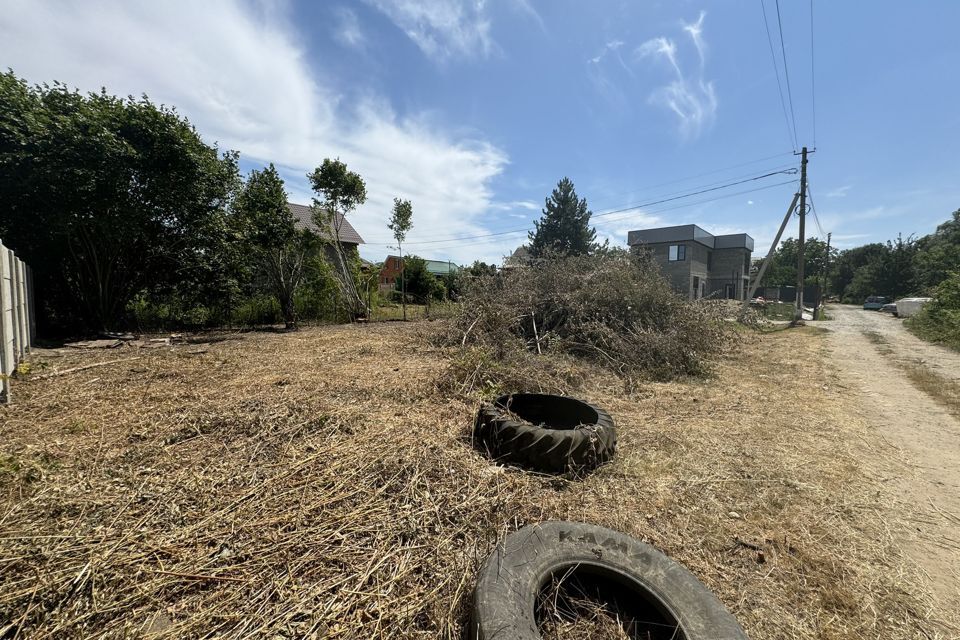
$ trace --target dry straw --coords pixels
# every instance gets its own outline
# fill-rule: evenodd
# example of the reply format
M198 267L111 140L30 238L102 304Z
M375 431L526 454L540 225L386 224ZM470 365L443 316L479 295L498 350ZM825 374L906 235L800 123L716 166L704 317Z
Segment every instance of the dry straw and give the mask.
M485 385L450 382L461 347L433 347L410 325L314 327L295 334L243 333L198 349L193 345L124 351L141 359L86 369L78 368L119 357L116 352L38 351L33 371L76 370L72 374L18 382L17 402L0 410L0 636L12 638L189 637L463 638L477 569L501 536L526 524L551 519L579 520L618 529L651 543L688 567L728 605L752 638L948 638L917 574L898 552L898 536L912 514L908 507L894 508L872 461L892 453L865 428L817 362L821 338L804 330L751 336L716 364L713 378L631 385L605 369L534 354L529 364L547 371L540 387L572 392L607 409L619 423L620 447L616 460L580 482L498 467L469 446L469 428Z

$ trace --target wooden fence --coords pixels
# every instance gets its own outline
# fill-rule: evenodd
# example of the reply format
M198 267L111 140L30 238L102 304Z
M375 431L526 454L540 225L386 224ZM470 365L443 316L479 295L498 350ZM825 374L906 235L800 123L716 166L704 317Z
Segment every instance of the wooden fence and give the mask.
M10 380L26 354L30 351L36 331L33 298L32 274L30 268L11 251L0 243L0 402L9 402L11 397Z

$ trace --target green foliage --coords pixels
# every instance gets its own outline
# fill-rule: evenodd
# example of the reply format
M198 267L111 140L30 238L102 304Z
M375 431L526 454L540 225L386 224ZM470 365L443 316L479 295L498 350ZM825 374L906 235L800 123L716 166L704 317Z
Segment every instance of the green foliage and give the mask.
M960 270L960 208L952 213L951 219L938 226L935 232L920 239L917 243L917 251L914 261L914 279L919 290L929 292L940 283L948 279L950 272Z
M291 330L296 327L296 309L295 298L310 266L317 267L314 255L318 253L321 244L319 238L309 230L295 228L293 217L287 205L287 196L282 180L272 164L262 171L252 170L235 203L239 228L257 268L257 279L278 300L286 327Z
M782 242L775 252L767 269L762 284L766 286L795 286L797 282L797 270L799 243L797 239L789 238ZM804 250L805 264L804 272L806 284L820 284L828 263L836 259L837 251L831 248L828 260L827 243L817 238L806 238Z
M239 183L236 153L223 154L203 142L187 120L169 108L156 106L147 99L119 98L102 93L82 94L59 84L31 87L10 72L0 75L0 236L33 267L37 289L44 292L40 314L42 329L68 331L81 325L94 329L107 329L122 323L128 303L141 291L171 292L215 302L236 292L237 255L230 245L228 203Z
M315 193L320 197L314 197L314 204L319 218L316 223L322 228L330 224L333 214L339 214L344 216L366 201L366 185L362 178L356 173L348 170L346 164L338 159L334 160L327 158L323 163L307 176Z
M366 201L366 184L358 174L348 170L346 164L338 159L334 160L327 158L323 163L307 176L316 195L313 200L314 206L314 222L319 228L328 230L331 237L330 245L336 258L338 269L337 273L344 296L353 308L353 316L362 315L362 308L366 306L357 289L355 273L351 271L350 261L340 241L341 226L348 213Z
M588 225L591 215L585 198L579 199L572 181L564 176L552 192L551 196L545 199L545 207L540 220L534 222L535 230L529 233L531 255L536 258L551 253L557 255L585 255L590 253L596 248L595 241L596 231Z
M914 316L906 320L906 325L920 337L930 341L944 344L960 351L960 272L954 271L934 289L934 300L926 305Z
M402 200L395 197L391 219L388 227L393 233L394 238L397 240L398 244L404 241L407 233L412 227L412 203L408 200Z
M397 278L396 287L397 291L405 290L407 295L414 301L424 304L430 300L442 300L446 292L444 285L439 279L428 271L425 260L416 256L408 256L404 261L404 267L402 275Z
M465 275L469 277L476 278L488 275L495 275L497 272L497 267L492 264L487 264L481 261L475 261L474 263L465 269Z

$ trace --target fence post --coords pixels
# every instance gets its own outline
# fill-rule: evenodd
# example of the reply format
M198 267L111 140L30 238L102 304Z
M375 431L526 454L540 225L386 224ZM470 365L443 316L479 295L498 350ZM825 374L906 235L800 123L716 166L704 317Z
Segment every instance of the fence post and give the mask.
M35 297L33 272L30 266L25 264L26 279L25 284L27 292L27 309L29 320L29 329L28 344L32 348L36 338L36 320Z
M18 258L16 259L17 271L17 299L19 304L17 313L21 350L21 360L31 349L31 344L29 330L29 323L26 278L26 264Z
M10 402L10 381L9 377L15 369L14 340L13 313L13 306L10 267L10 261L7 248L0 244L0 395L3 402Z

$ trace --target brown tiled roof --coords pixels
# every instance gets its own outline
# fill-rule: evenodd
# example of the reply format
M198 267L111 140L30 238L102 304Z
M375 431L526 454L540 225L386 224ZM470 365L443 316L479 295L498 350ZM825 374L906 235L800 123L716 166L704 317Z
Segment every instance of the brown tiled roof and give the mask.
M294 218L295 225L299 228L305 228L310 230L327 239L332 239L333 235L332 230L321 230L315 223L313 219L313 212L312 207L288 202L288 206ZM363 239L350 223L342 215L338 215L338 220L340 228L339 234L341 243L360 244L364 243Z

